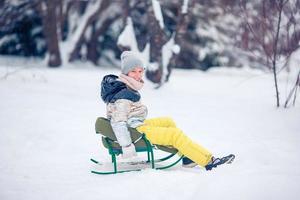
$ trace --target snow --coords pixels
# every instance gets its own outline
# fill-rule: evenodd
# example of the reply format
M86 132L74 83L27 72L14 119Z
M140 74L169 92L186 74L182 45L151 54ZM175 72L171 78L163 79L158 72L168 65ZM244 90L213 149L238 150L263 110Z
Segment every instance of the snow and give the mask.
M147 81L142 92L142 100L149 108L149 117L170 116L176 121L178 126L190 137L210 150L218 157L232 152L237 155L235 162L229 166L221 166L209 173L201 168L184 169L179 165L169 170L159 171L148 169L143 171L104 176L91 174L90 170L96 167L88 160L92 157L99 160L109 160L107 150L100 145L100 136L94 133L94 124L96 117L105 115L105 104L100 100L99 93L100 82L103 76L109 73L118 74L119 71L103 67L97 68L90 66L65 66L59 69L46 68L42 62L33 60L0 59L0 134L0 168L1 172L0 185L0 199L10 200L15 199L30 200L51 199L137 199L143 195L143 199L239 199L299 199L300 163L300 133L300 99L296 101L296 106L289 109L276 108L272 75L247 68L240 69L230 68L214 68L206 73L195 70L173 70L169 83L157 90L153 89L153 85ZM279 80L280 85L286 82L283 74Z
M69 55L74 48L82 33L87 23L88 19L98 11L101 5L101 1L95 1L89 4L88 3L87 12L80 18L76 19L75 16L73 16L74 20L75 18L77 22L78 20L78 25L74 31L74 32L71 37L67 40L59 43L60 49L64 49L65 50L61 52L61 55L63 63L64 64L68 63L68 61ZM88 37L90 36L90 31L89 33L84 36ZM71 24L71 28L72 27L75 25Z
M160 4L158 0L152 0L152 3L155 17L158 21L161 28L162 29L164 29L164 22L161 8Z
M135 35L132 21L131 17L128 17L126 22L127 22L125 27L122 33L119 35L117 43L119 45L121 45L125 47L130 47L130 49L134 51L138 51L138 47Z
M17 40L17 36L14 34L15 35L11 35L5 36L1 38L0 39L0 46L1 46L7 42L9 42L11 40Z
M96 13L99 9L101 5L101 1L90 4L88 4L89 7L87 8L88 12L86 12L82 18L81 18L78 26L73 36L70 40L74 42L72 43L76 43L77 40L78 42L80 35L81 37L82 32L86 25L89 18Z
M118 38L117 44L124 47L129 47L129 49L135 52L141 59L145 65L146 66L150 65L149 64L150 56L150 46L148 42L147 44L143 51L140 51L138 48L137 40L134 32L133 23L131 17L127 17L127 23L124 29Z
M188 6L189 0L184 0L182 7L182 13L185 14L188 12Z
M17 6L22 3L21 1L17 0L12 0L9 2L13 5Z
M178 51L178 45L176 45L174 39L174 34L170 39L162 48L162 60L163 72L162 70L163 75L163 79L166 77L168 70L167 68L171 58L172 58L173 52L175 47L175 53L177 49ZM163 81L161 82L165 82L165 80L161 80Z
M148 67L147 65L147 70L150 71L155 71L159 69L159 64L156 62L149 62Z

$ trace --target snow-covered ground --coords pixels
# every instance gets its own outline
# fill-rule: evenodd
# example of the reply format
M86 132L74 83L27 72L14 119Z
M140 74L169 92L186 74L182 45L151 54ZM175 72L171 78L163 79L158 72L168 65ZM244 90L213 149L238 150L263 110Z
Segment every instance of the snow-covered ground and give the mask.
M101 199L207 199L299 199L300 165L300 103L299 96L295 106L288 109L276 108L273 82L271 74L265 74L261 72L247 69L217 68L208 72L175 70L169 83L156 91L148 81L142 92L143 100L149 110L149 117L171 116L184 131L188 135L218 156L234 153L238 156L231 166L221 166L209 172L199 168L185 170L179 165L169 170L159 171L148 169L143 171L104 176L91 174L90 170L96 167L88 160L92 157L101 160L109 160L107 152L100 143L100 136L94 133L94 124L96 117L105 115L105 106L99 98L99 85L103 76L109 73L119 74L116 70L87 67L65 67L57 70L38 66L42 64L29 61L25 64L14 60L16 66L7 67L10 63L1 62L0 71L0 179L0 199L7 200L20 199L24 200L57 199L84 199L88 200ZM286 79L281 77L282 95L288 94L285 89Z

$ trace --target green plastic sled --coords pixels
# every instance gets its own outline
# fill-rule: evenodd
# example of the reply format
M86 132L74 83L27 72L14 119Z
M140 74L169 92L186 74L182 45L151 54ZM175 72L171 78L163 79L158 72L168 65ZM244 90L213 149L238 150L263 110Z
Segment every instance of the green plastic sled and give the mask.
M139 132L135 129L129 127L129 132L130 130L132 140L135 146L137 152L147 152L147 160L143 163L149 163L152 169L166 169L171 167L175 165L183 159L183 155L178 159L174 162L165 166L157 167L155 165L156 163L168 160L178 153L178 150L170 146L155 145L151 144L149 140L146 138L145 134ZM113 174L132 171L140 170L142 169L126 170L118 170L118 166L116 156L122 153L121 145L119 145L111 127L109 120L103 117L99 117L96 121L95 126L96 133L102 135L102 143L104 147L108 149L108 151L111 156L112 161L114 169L113 171L104 172L98 171L91 171L92 173L99 174ZM158 149L168 153L171 155L158 159L154 159L154 149ZM98 165L100 163L94 159L90 160Z

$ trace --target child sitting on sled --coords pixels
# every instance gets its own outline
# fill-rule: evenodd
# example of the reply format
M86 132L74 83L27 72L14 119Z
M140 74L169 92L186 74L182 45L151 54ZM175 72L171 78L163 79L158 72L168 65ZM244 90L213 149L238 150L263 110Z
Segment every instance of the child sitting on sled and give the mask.
M152 144L163 145L170 145L177 149L181 154L185 156L183 159L183 167L193 167L197 165L205 167L206 171L218 166L218 165L230 162L234 159L234 155L230 154L231 155L221 158L217 158L212 155L212 153L200 145L194 142L190 139L179 129L171 118L165 117L146 119L147 113L147 107L142 104L139 90L142 89L144 83L142 79L145 67L141 59L132 51L124 51L121 55L121 73L119 76L111 75L106 75L103 79L101 85L101 96L103 100L107 105L107 117L110 121L111 126L119 143L122 148L122 158L128 158L136 156L136 151L128 130L127 126L134 128L138 131L145 134L147 138Z

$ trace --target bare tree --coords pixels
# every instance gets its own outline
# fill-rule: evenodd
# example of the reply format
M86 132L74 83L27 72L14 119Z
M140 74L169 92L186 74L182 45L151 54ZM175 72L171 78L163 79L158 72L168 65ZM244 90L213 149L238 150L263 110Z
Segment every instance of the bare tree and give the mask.
M103 1L99 1L96 3L100 5L95 5L93 6L98 6L97 10L90 16L84 25L84 27L81 31L80 36L76 42L75 40L75 43L74 48L70 54L69 61L71 61L71 62L79 58L80 56L80 51L83 45L88 42L86 37L86 33L89 27L90 28L91 28L93 33L95 33L95 24L97 20L98 20L101 13L102 12L109 6L109 0L105 0Z
M57 31L57 13L56 15L57 4L59 0L44 0L39 2L38 7L41 17L42 15L43 26L43 30L45 37L49 56L48 61L48 66L53 67L57 67L61 65L62 63L59 46L59 39Z
M273 54L271 59L272 61L272 68L274 79L276 93L277 107L281 106L280 105L280 102L278 86L277 75L277 69L278 51L279 34L280 30L281 22L283 8L287 1L284 2L284 0L278 0L280 1L276 2L276 6L278 11L278 14L277 25L275 29L276 34L275 35L273 45L273 51L272 49Z
M298 89L300 86L300 70L299 73L298 73L296 81L287 98L285 102L285 103L284 107L287 108L290 101L291 101L291 100L293 96L293 105L294 107L297 95Z
M167 42L167 37L164 31L161 27L157 18L155 17L154 8L150 0L147 4L147 8L148 24L150 28L148 33L150 45L150 62L155 63L158 65L158 69L155 71L147 71L146 75L148 79L155 83L159 83L158 87L162 85L163 68L162 63L162 49L163 45Z
M263 61L266 66L270 68L273 74L275 88L276 100L276 106L279 107L280 105L280 93L278 83L278 74L286 65L291 55L299 46L299 45L294 46L290 45L296 40L300 41L300 38L296 38L295 36L298 30L294 28L294 37L289 37L289 33L290 29L283 29L283 27L287 27L291 22L292 19L287 12L289 7L292 7L294 2L289 2L289 0L277 0L275 1L265 0L257 4L252 4L252 9L256 9L259 14L255 16L251 16L249 11L247 9L247 2L241 2L240 6L242 13L243 20L246 25L247 30L251 33L252 39L252 44L254 48L252 48L247 44L247 48L251 51L256 50L261 51L263 56L255 55ZM283 16L286 20L282 21ZM284 61L282 64L282 59Z
M176 44L179 45L180 49L185 49L190 47L186 44L184 37L186 36L187 29L192 13L191 11L195 4L195 0L187 1L182 0L180 5L178 2L176 5L177 9L177 13L176 26L175 38L174 39ZM168 81L171 74L172 70L177 64L178 57L178 53L173 53L167 68L168 70L166 77L166 82ZM184 4L186 3L187 5Z

